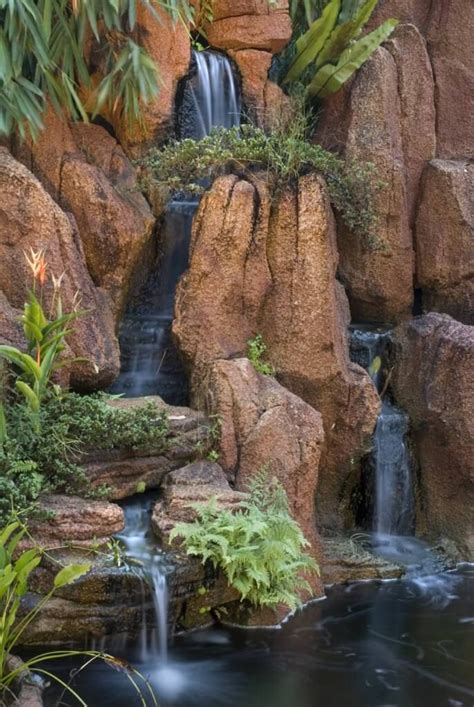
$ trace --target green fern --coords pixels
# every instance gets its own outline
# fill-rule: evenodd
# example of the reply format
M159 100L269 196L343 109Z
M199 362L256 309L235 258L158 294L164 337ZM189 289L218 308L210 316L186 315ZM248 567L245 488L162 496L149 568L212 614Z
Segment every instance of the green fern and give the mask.
M219 507L216 497L207 502L192 505L198 516L194 522L177 524L171 533L170 540L180 537L188 555L201 557L203 563L211 562L215 569L220 568L225 574L229 584L239 592L242 598L255 606L274 606L282 603L293 610L300 606L302 593L311 593L311 588L308 579L319 571L315 560L303 551L309 544L296 521L290 515L286 493L280 483L275 479L269 480L265 469L256 475L250 487L249 498L235 511Z

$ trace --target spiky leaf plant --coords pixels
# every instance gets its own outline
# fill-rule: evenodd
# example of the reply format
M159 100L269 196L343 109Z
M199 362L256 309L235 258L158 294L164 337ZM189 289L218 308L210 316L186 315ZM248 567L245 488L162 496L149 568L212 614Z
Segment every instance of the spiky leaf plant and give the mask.
M330 0L324 4L319 16L315 20L315 0L295 0L293 4L294 28L293 41L286 53L290 60L290 65L283 79L284 84L299 82L305 84L307 96L322 98L338 91L347 80L352 76L391 33L398 23L397 19L389 19L369 34L360 37L362 30L370 18L379 0ZM305 32L302 28L302 16L306 20L308 27Z

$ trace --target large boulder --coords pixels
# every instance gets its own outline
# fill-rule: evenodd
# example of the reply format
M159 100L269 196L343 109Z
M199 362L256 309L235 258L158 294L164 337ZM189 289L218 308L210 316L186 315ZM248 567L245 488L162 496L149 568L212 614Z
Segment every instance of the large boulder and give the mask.
M425 42L418 29L412 24L400 24L385 45L395 61L398 78L398 90L400 101L400 126L405 169L406 191L410 223L414 225L421 176L426 162L434 158L436 153L436 128L435 89L433 72ZM412 80L415 75L417 80Z
M383 22L390 18L396 18L402 23L411 23L415 25L424 33L427 28L431 13L437 0L379 0L368 24L368 29L373 30Z
M416 227L416 246L417 278L418 286L423 290L423 305L428 311L432 310L446 313L465 323L474 324L474 164L468 161L433 160L426 168L424 175Z
M262 50L277 53L283 49L290 39L292 30L287 0L281 0L273 5L265 1L253 0L235 3L231 3L226 0L218 0L213 7L214 19L207 28L207 38L211 46L227 50L252 49Z
M318 477L318 468L324 436L322 421L319 413L302 400L284 388L271 377L257 373L247 358L231 360L218 360L211 368L206 383L209 409L219 418L221 431L220 444L220 464L239 490L247 491L255 474L265 469L270 477L277 477L287 492L290 510L311 544L311 553L320 561L319 540L316 532L315 495Z
M241 75L242 93L246 117L250 118L254 124L270 129L283 123L289 111L289 100L280 87L268 78L269 72L273 57L271 52L254 49L243 49L238 51L229 51L229 54L235 62Z
M119 318L135 275L147 259L151 249L154 221L149 205L138 189L135 171L118 142L101 126L81 123L69 124L65 116L58 115L49 105L45 117L45 126L37 141L13 142L14 155L34 173L51 196L64 210L73 214L83 246L88 268L95 285L108 292L116 320Z
M82 308L88 311L86 315L76 320L68 342L73 355L87 359L88 363L75 364L71 370L72 382L85 387L108 386L119 371L119 353L114 327L114 320L106 293L95 286L86 268L84 254L74 221L69 219L45 190L36 177L25 167L14 159L5 148L0 148L0 190L3 196L0 206L0 285L3 295L2 316L8 323L2 334L6 341L16 344L22 340L15 327L15 319L25 300L32 278L23 253L32 248L46 250L49 273L57 275L66 274L62 291L65 311L70 310L79 295ZM46 286L48 302L51 298L51 283Z
M336 279L337 253L333 218L323 183L313 175L302 178L297 188L288 188L272 201L269 190L262 179L251 182L228 176L219 179L204 196L194 222L189 269L180 282L176 299L174 331L181 352L190 372L193 398L198 407L204 405L206 375L213 361L238 357L245 353L248 340L257 333L262 333L282 384L322 413L326 437L318 492L319 522L323 525L342 524L341 500L359 456L363 453L374 427L379 407L378 395L364 370L349 362L345 330L349 320L348 305L342 288Z
M474 157L474 122L472 118L472 96L474 92L474 54L469 50L472 40L472 30L474 23L474 3L463 0L445 0L433 4L427 34L428 45L436 81L437 134L438 142L437 156L446 159Z
M83 244L88 269L96 285L103 288L109 293L114 312L118 318L123 310L132 281L137 268L151 248L154 218L145 199L138 191L130 164L115 140L99 127L89 125L89 130L84 127L77 133L81 143L85 145L84 152L77 151L64 157L61 175L60 202L64 209L73 212Z
M396 365L393 378L393 387L397 401L410 415L417 458L419 465L420 501L417 519L418 531L433 540L446 538L457 543L465 559L474 559L474 529L473 516L474 494L474 393L472 372L474 363L474 327L462 324L445 315L431 313L400 326L395 331L396 353Z
M399 79L395 60L385 48L379 48L360 70L353 84L349 99L349 117L345 119L347 130L344 150L346 159L356 162L367 161L375 164L377 179L383 183L375 198L375 210L378 218L377 241L374 245L366 239L353 236L344 228L340 229L340 273L347 290L354 319L391 323L409 315L412 307L414 257L409 223L410 207L407 196L406 171L403 149Z

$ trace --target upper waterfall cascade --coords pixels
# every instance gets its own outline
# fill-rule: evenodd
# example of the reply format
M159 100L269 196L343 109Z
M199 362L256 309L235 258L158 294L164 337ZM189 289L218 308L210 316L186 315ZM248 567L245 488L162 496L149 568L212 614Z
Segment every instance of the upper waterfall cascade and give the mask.
M121 372L111 391L133 397L158 394L169 404L181 405L187 403L187 387L185 374L172 340L171 325L173 318L175 290L180 277L187 268L193 217L199 203L197 198L187 195L182 195L170 201L166 208L158 246L157 263L124 317L120 332L120 340L122 360ZM229 59L224 55L211 51L194 52L189 75L183 84L182 97L177 113L177 132L180 138L202 138L218 125L228 128L240 125L241 101L239 83Z

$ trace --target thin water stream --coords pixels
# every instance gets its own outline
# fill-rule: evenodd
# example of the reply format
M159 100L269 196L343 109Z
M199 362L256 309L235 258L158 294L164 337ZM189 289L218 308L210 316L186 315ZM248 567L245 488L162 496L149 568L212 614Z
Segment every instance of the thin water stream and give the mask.
M409 418L391 399L387 389L389 351L391 340L391 330L383 327L364 325L353 325L351 329L351 357L368 371L382 399L382 403L373 438L373 448L370 462L374 472L375 490L372 513L376 547L384 554L390 551L391 538L396 546L400 546L400 537L408 537L413 534L415 509L413 466L408 444Z
M171 328L173 317L176 285L188 266L189 250L193 218L200 200L192 195L181 195L167 203L160 235L160 251L148 279L126 313L120 328L120 342L122 363L120 374L111 391L133 397L159 394L167 403L175 405L186 405L188 396L185 373L172 339ZM230 61L226 56L213 51L193 51L190 73L183 86L181 102L178 112L178 134L181 139L190 138L199 139L209 134L217 126L228 128L240 125L241 104L239 83Z

